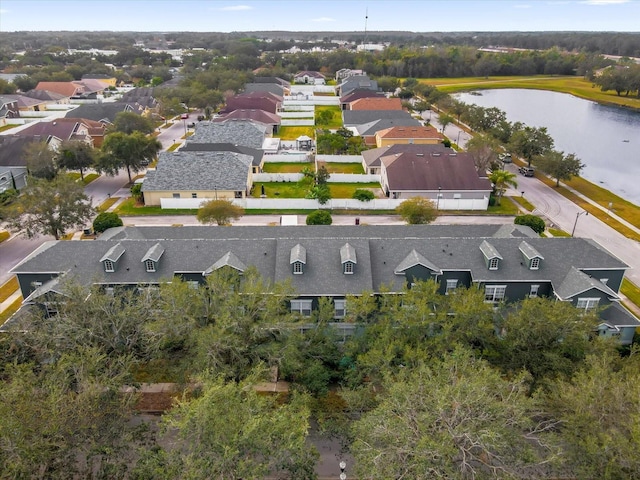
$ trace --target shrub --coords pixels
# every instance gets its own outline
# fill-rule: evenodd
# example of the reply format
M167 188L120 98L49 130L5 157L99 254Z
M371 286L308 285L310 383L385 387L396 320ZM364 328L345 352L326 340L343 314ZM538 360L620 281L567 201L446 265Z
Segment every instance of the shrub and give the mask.
M514 222L515 224L528 226L533 229L536 233L541 234L543 233L546 227L545 221L540 217L530 214L526 214L524 215L516 216Z
M409 224L427 224L435 220L438 214L436 207L432 201L426 198L420 197L414 197L406 200L396 207L396 213Z
M308 215L306 219L306 225L332 225L332 218L330 213L326 210L315 210Z
M138 202L140 202L141 201L143 197L141 189L143 184L139 183L135 183L130 189L132 197Z
M123 226L123 222L120 217L116 213L112 212L102 212L93 220L93 228L96 233L101 233L110 228L116 227Z
M372 191L363 189L356 189L351 197L360 201L366 202L370 201L374 199L374 194Z

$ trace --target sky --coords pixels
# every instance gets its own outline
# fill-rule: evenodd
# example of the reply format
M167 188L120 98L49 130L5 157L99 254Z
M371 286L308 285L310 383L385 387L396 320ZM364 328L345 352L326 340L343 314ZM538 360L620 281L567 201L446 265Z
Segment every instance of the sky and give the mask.
M344 0L228 0L14 0L0 0L0 31L93 31L97 30L166 32L171 31L218 32L267 31L279 30L292 31L365 31L385 30L423 32L479 31L607 31L640 32L640 0Z

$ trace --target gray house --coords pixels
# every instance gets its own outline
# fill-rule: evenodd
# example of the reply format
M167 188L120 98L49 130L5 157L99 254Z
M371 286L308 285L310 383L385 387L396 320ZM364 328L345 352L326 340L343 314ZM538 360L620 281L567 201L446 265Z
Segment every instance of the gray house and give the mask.
M268 138L271 127L263 124L243 119L229 119L221 122L211 122L203 121L196 124L194 133L189 139L189 143L226 143L258 149L262 148L266 138Z
M97 284L109 289L134 285L154 285L177 277L198 286L216 269L230 268L242 274L249 266L254 266L267 281L290 281L298 296L290 302L291 311L308 317L322 296L331 298L335 308L335 318L340 319L348 308L348 295L395 293L419 280L436 280L441 294L450 294L461 286L482 289L486 303L514 302L530 297L550 297L585 310L602 309L601 335L618 337L622 344L629 344L640 322L620 304L619 289L627 266L596 243L582 238L540 238L529 227L485 225L465 226L432 225L427 226L249 227L121 227L107 231L99 240L91 242L47 242L13 269L27 304L41 304L56 295L65 294L60 278L64 276L86 284Z
M43 141L47 139L30 136L6 135L0 135L0 193L10 189L20 189L26 186L28 173L26 159L24 155L24 147L30 143L37 141Z

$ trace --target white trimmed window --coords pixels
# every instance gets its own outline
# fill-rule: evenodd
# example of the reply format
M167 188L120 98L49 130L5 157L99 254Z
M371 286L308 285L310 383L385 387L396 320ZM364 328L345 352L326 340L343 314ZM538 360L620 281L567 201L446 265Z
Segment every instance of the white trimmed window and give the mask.
M297 261L293 263L293 274L303 274L303 263L298 261Z
M114 272L115 270L114 266L114 262L110 260L104 260L104 268L105 272Z
M198 197L197 193L192 193L191 196L193 198L198 198Z
M105 295L113 297L114 295L114 287L105 287Z
M600 298L578 298L576 305L577 308L580 309L586 310L595 309L598 305Z
M302 315L307 317L311 315L312 304L312 300L291 300L290 304L292 313L298 313Z
M540 258L536 257L534 257L533 259L532 257L530 264L530 268L531 270L535 270L539 269L540 263Z
M149 272L155 272L156 270L155 266L155 262L152 260L146 260L145 263L146 271Z
M485 288L485 302L490 303L497 303L504 300L506 291L506 285L486 285Z
M537 297L540 285L535 285L535 284L530 286L530 290L529 297L532 298Z
M197 281L187 281L187 284L190 289L197 290L199 287L199 282Z
M353 274L354 272L354 264L351 262L348 261L343 264L343 273L346 274Z
M335 309L334 316L336 318L344 318L344 317L346 313L346 300L344 299L335 299L334 301L334 305Z
M458 279L447 279L446 282L446 287L445 294L447 295L452 292L456 290L458 282Z
M499 259L496 257L489 259L489 270L498 270L499 263Z

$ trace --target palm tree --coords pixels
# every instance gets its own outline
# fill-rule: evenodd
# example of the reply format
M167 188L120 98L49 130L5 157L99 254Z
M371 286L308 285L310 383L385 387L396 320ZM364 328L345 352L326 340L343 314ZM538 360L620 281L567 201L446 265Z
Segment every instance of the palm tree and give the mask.
M489 177L489 179L494 186L495 191L497 195L497 205L501 205L501 198L507 189L508 186L512 186L513 188L517 188L516 174L510 172L505 170L494 170Z

